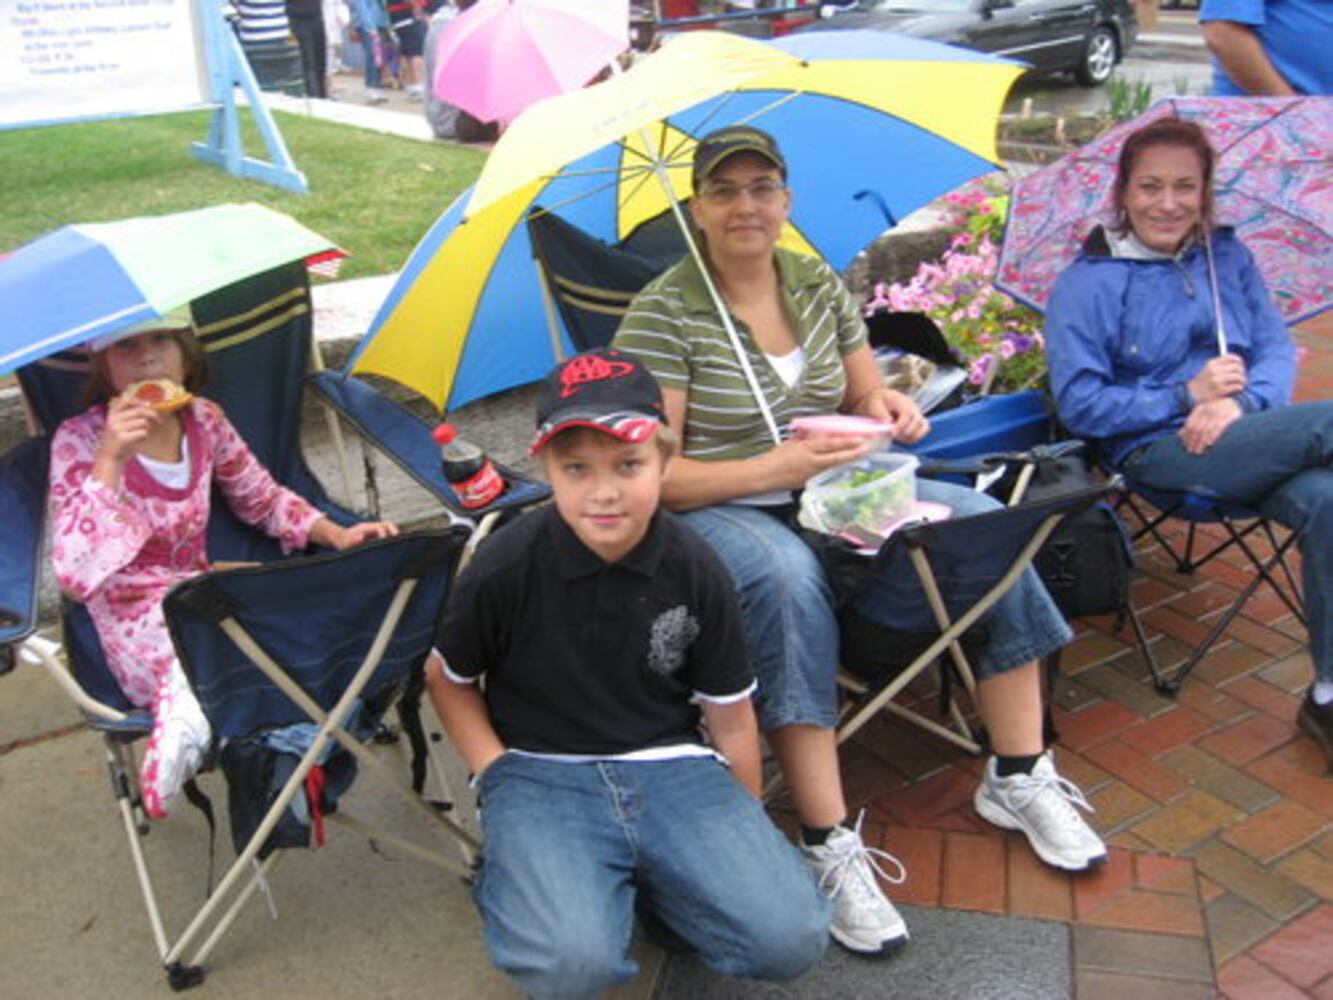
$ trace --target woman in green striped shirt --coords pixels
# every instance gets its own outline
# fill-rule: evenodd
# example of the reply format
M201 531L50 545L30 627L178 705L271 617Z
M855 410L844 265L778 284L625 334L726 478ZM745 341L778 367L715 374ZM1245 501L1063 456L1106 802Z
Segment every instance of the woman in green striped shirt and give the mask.
M896 438L909 443L924 437L930 426L911 400L883 385L858 308L838 275L824 263L777 247L791 204L785 160L772 137L750 126L730 126L702 138L695 152L692 213L709 270L746 352L737 358L697 261L689 256L642 289L622 323L614 343L639 355L661 383L668 422L680 433L684 447L664 485L663 500L711 543L728 567L741 597L749 649L759 680L759 719L787 780L802 827L803 852L836 906L832 936L851 951L881 955L907 940L905 925L876 882L871 854L848 819L836 748L838 628L831 589L812 553L789 527L794 491L819 472L861 457L871 448L864 439L825 435L790 438L784 432L793 417L842 411L894 422ZM1071 632L1031 570L996 607L990 640L977 659L981 711L996 752L977 795L977 809L994 823L1024 830L1040 856L1059 867L1082 870L1105 859L1105 846L1069 803L1083 798L1056 774L1049 754L1043 753L1039 658L1068 642ZM965 514L993 506L993 501L960 487L923 481L919 493ZM764 395L769 415L757 408L750 382Z

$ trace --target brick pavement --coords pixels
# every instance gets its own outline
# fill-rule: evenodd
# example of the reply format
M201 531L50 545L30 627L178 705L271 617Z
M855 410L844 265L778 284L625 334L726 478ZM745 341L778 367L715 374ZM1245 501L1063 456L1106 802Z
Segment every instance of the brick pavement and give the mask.
M1112 846L1108 864L1094 873L1070 877L1039 864L1019 835L996 830L977 817L970 803L982 764L886 715L865 728L844 750L845 781L853 808L866 808L866 838L904 860L910 879L892 894L903 903L1059 921L1070 925L1074 979L1079 997L1134 991L1137 997L1333 998L1333 784L1317 746L1296 731L1292 719L1312 672L1302 628L1266 589L1255 596L1173 701L1156 693L1125 629L1117 635L1110 620L1083 621L1063 660L1063 676L1056 688L1054 714L1061 739L1056 751L1061 772L1080 784L1097 810L1090 819ZM1181 577L1169 561L1144 543L1133 593L1163 668L1179 663L1247 577L1235 559ZM1333 312L1297 331L1304 349L1297 398L1333 398ZM914 690L923 706L931 703L931 690ZM793 823L778 803L777 818Z

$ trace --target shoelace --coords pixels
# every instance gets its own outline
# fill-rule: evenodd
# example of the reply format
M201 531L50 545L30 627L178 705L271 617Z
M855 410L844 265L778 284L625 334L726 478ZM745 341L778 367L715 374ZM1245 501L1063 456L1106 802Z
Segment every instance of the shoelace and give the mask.
M1012 779L1016 804L1021 808L1025 808L1032 803L1042 791L1049 789L1055 792L1068 807L1076 806L1090 813L1096 811L1079 787L1070 781L1052 771L1041 775L1030 774L1024 775L1015 775Z
M859 814L853 830L854 838L845 838L841 840L837 849L839 853L821 877L820 888L831 896L840 892L848 882L849 875L855 873L850 882L863 896L874 891L873 881L863 869L861 865L891 884L900 884L906 880L905 866L892 854L877 848L867 847L860 836L865 814L863 809ZM893 865L898 874L892 876L878 864L877 857Z

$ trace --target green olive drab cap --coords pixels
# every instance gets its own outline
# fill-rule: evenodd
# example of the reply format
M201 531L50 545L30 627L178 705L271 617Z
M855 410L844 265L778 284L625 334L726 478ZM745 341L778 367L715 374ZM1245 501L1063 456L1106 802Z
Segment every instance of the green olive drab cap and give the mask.
M760 129L746 125L732 125L715 130L699 140L694 153L692 176L694 186L697 190L701 184L724 160L737 153L748 152L761 156L776 167L785 181L787 177L787 164L774 138Z

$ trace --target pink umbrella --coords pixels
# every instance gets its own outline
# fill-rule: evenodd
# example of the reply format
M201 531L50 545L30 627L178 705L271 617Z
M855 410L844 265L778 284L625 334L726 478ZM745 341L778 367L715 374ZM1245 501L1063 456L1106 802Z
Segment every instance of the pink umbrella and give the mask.
M435 54L434 95L483 121L511 121L521 110L541 99L581 87L629 46L628 0L481 0L447 24L440 33Z

